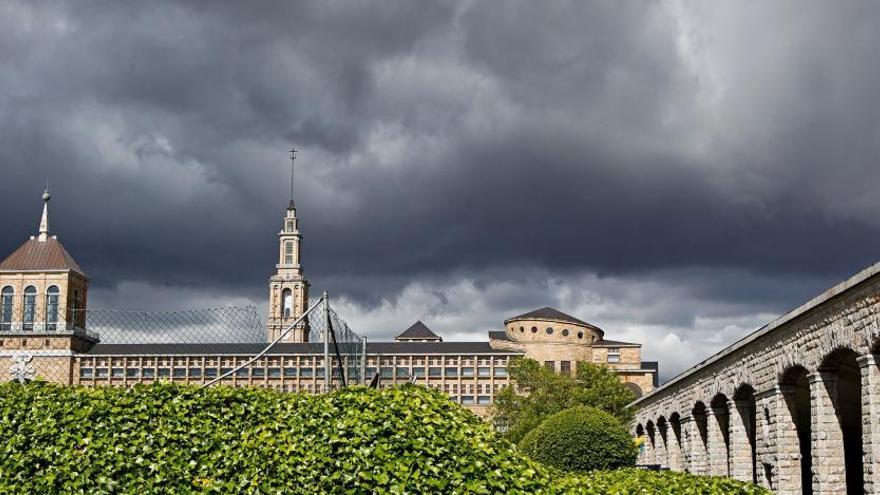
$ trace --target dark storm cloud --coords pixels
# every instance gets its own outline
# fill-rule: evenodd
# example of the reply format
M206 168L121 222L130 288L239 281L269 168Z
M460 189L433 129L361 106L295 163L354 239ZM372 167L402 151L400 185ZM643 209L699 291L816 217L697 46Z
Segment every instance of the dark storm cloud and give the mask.
M398 294L413 280L445 280L470 273L488 286L518 279L523 268L561 277L587 272L609 277L674 279L676 271L709 266L725 270L724 282L700 284L702 297L752 304L752 312L778 311L876 258L880 131L880 67L870 59L879 41L877 4L721 6L711 9L701 3L539 2L381 2L242 2L166 2L6 3L0 12L0 232L0 251L8 252L36 228L43 177L54 183L52 224L100 288L127 281L187 288L209 287L259 299L276 256L275 234L286 199L286 148L293 142L299 149L297 196L305 237L305 264L314 284L369 305ZM695 316L677 310L655 320L672 326ZM776 277L792 282L771 295L758 286ZM525 306L526 292L489 309Z

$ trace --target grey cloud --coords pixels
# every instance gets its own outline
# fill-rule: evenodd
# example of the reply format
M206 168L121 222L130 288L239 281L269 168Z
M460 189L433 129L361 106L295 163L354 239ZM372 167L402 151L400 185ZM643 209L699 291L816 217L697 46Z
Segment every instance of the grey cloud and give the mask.
M530 272L580 285L621 278L681 286L683 273L705 273L685 278L718 322L777 312L876 259L879 238L876 218L880 116L872 103L880 97L880 70L869 59L878 43L876 4L848 2L833 7L780 2L759 7L695 2L637 4L564 2L490 4L486 2L340 2L215 3L169 2L8 3L0 7L0 232L0 251L9 252L35 229L44 177L54 182L53 226L105 295L123 282L188 290L208 287L220 297L261 301L276 256L275 235L286 199L288 145L300 148L296 194L305 235L305 264L314 286L344 296L363 314L401 296L416 281L437 284L440 301L456 280L472 280L476 291L493 288L484 310L494 318L514 305L539 306L540 292L498 292L501 282L542 287ZM647 313L635 311L622 325L698 329L708 311L681 311L678 303L660 301ZM639 299L633 285L602 285L603 293L627 302ZM596 281L571 274L596 273Z

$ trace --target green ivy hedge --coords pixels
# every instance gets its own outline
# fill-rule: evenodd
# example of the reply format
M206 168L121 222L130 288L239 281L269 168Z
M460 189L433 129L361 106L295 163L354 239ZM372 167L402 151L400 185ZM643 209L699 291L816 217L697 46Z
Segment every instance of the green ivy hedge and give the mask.
M527 434L519 444L520 450L533 459L547 465L566 471L589 471L603 469L615 469L634 466L638 453L634 440L622 423L615 417L601 410L587 406L576 406L550 416Z
M31 383L27 386L0 384L0 493L77 494L127 493L142 495L165 493L279 494L362 493L586 493L640 493L640 483L666 483L665 479L639 472L598 474L590 477L565 476L526 458L507 442L497 438L489 426L436 391L412 385L380 391L356 388L319 396L280 393L264 389L199 388L168 385L141 386L129 389L107 387L92 389ZM681 491L684 486L706 487L709 479L675 477L680 493L760 493L726 488L722 491Z
M666 471L656 472L632 469L624 469L613 471L593 471L587 475L567 477L554 485L562 493L589 495L700 495L771 495L768 491L754 485L743 483L726 478L694 476L689 474Z

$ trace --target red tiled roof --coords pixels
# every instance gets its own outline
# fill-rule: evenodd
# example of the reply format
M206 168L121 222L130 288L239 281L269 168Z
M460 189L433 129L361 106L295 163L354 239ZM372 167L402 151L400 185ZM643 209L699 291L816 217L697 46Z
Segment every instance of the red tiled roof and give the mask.
M0 263L0 271L63 271L70 270L86 276L84 272L58 240L53 237L49 237L44 242L32 237Z

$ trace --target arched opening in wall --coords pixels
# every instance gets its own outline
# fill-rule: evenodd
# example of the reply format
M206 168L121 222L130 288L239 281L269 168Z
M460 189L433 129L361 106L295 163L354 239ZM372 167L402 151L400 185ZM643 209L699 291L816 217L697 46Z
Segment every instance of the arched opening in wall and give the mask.
M668 425L664 416L659 416L657 423L657 432L661 442L656 459L657 464L668 467L669 465L669 461L668 430Z
M736 405L736 411L731 412L735 414L745 430L749 452L748 453L748 474L753 484L757 482L756 428L756 422L757 408L754 388L747 384L743 384L734 392L734 401Z
M783 432L792 427L797 431L797 446L779 445L777 448L782 455L799 454L800 461L799 466L800 492L804 495L812 495L811 419L811 407L809 383L807 370L800 366L794 366L783 373L779 383L783 389L783 395L792 423L791 425L780 424L776 426Z
M655 436L656 432L655 427L653 422L649 420L646 424L646 438L649 449L651 453L651 457L648 459L649 463L656 463L657 452L656 449L656 438Z
M707 474L708 453L707 449L708 443L707 414L705 403L697 401L692 411L692 416L696 426L697 431L696 446L693 448L695 457L692 461L693 472L696 474Z
M636 438L641 440L639 447L639 453L640 457L645 453L646 449L645 441L646 443L645 434L645 430L641 423L636 425L635 434Z
M717 440L721 440L719 451L715 453L710 453L710 458L714 469L710 470L712 475L729 476L730 472L731 457L730 452L730 432L729 428L730 416L727 397L722 394L718 394L712 400L710 404L719 435Z
M823 376L831 375L836 377L836 388L833 384L829 390L831 395L837 420L843 440L843 449L847 495L864 494L863 481L864 468L863 463L861 373L857 360L858 355L854 351L846 349L833 352L825 359L820 367Z
M670 467L674 469L682 469L683 451L681 440L681 420L680 415L676 412L671 415L669 419L669 424L673 439L672 444L667 446L668 451L672 460Z
M283 318L288 318L292 317L293 313L293 297L291 289L284 289L282 292L282 310Z
M629 382L623 384L625 388L631 391L636 399L642 397L643 393L642 389L636 384L634 383L629 383Z

